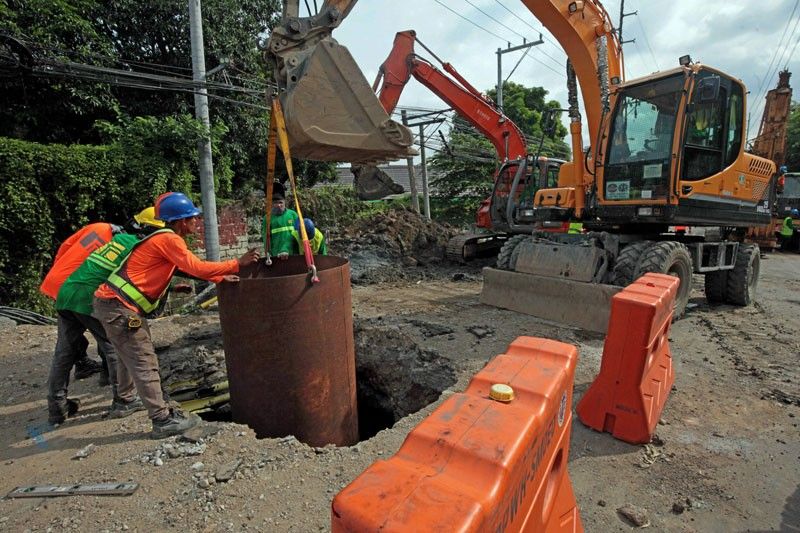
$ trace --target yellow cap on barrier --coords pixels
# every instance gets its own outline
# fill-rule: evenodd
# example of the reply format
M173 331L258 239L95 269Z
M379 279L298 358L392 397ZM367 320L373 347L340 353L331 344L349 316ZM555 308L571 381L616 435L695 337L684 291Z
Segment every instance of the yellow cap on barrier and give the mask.
M498 383L493 385L490 390L490 394L489 395L491 399L502 402L511 402L514 398L514 392L513 388L506 384L502 384Z

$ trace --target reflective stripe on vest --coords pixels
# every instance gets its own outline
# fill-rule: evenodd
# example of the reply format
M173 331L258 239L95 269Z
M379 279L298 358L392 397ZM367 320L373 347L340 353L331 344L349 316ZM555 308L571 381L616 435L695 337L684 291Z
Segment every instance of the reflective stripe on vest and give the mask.
M106 282L109 287L119 296L125 301L139 308L144 314L148 314L155 310L158 306L163 293L156 298L154 302L151 300L138 289L129 278L127 274L127 261L132 256L135 249L144 242L155 235L174 231L168 228L163 228L152 233L134 245L127 256L122 262L109 276Z
M111 241L97 250L91 253L87 259L87 260L107 270L112 271L117 268L120 256L126 252L126 247L117 242Z
M281 233L285 232L294 231L293 227L291 226L283 226L281 227L272 228L271 230L271 234Z

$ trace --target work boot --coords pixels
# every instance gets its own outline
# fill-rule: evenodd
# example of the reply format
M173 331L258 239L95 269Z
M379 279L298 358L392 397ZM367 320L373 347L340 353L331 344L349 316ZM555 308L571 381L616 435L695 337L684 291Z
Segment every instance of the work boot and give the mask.
M75 379L80 380L88 377L103 370L104 366L103 364L88 357L81 358L75 364Z
M152 422L153 429L151 435L152 439L160 439L175 435L181 434L189 429L196 426L200 420L198 416L191 413L187 414L180 410L171 408L168 416L163 419L153 419Z
M80 404L79 400L75 399L66 399L63 403L59 402L50 404L48 410L49 414L48 419L49 424L55 426L63 424L66 418L74 416L78 412Z
M103 387L110 386L110 379L108 371L104 366L99 374L98 381L98 386Z
M141 400L138 397L128 402L124 402L123 400L115 399L112 402L109 413L109 417L114 418L121 418L126 417L134 413L145 409Z

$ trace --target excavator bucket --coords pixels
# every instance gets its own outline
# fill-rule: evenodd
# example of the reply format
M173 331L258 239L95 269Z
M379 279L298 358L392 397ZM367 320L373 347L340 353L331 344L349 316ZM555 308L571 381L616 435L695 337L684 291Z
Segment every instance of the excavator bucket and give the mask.
M403 186L394 182L390 176L376 166L370 165L354 166L350 169L354 176L354 188L359 199L364 200L377 200L392 194L399 194L404 192Z
M413 137L409 129L390 118L348 50L331 37L331 32L344 16L335 2L326 2L316 16L304 18L292 17L284 13L282 24L273 30L269 43L268 55L275 67L275 73L293 155L300 158L322 161L350 162L360 164L376 163L405 157L416 153L412 148Z

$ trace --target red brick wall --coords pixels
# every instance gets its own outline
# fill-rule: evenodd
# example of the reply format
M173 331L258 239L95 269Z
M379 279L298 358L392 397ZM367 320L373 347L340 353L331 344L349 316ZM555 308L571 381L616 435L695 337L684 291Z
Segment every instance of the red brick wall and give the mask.
M226 259L238 257L246 251L248 246L247 221L245 210L241 204L233 203L218 209L218 219L220 254L221 259ZM199 255L204 255L204 226L201 225L200 230L195 237L194 251Z

